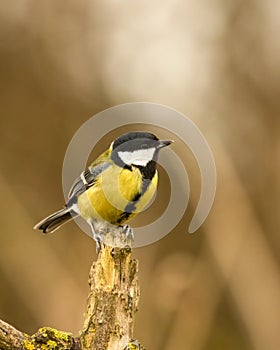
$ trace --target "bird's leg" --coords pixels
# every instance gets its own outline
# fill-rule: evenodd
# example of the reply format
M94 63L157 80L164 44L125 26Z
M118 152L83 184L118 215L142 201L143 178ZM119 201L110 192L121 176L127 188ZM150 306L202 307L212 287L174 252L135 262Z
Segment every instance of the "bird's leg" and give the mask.
M90 220L88 222L91 228L92 232L93 239L95 240L96 244L96 251L98 254L101 248L101 241L102 243L101 235L96 230L94 226L94 222Z
M130 242L134 242L134 235L133 230L129 225L125 224L126 225L122 226L122 229L125 234L126 239L132 241Z

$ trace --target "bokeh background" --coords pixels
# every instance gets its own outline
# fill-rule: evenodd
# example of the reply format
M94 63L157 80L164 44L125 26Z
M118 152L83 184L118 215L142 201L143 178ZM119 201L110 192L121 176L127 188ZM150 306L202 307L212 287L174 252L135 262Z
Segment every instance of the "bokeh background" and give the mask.
M67 146L76 130L95 113L120 103L146 101L165 104L187 115L198 125L211 146L215 157L218 175L217 195L210 216L194 236L185 232L199 198L199 170L189 150L178 141L175 149L184 161L190 176L191 200L184 218L169 235L155 244L134 250L140 265L141 303L136 322L135 336L149 349L168 350L179 349L190 350L280 350L280 279L279 268L280 250L279 221L280 169L279 106L280 81L279 0L232 1L209 0L198 2L193 0L141 1L68 1L2 0L0 10L0 187L1 199L0 222L0 317L23 331L32 333L42 326L51 326L76 333L80 330L88 290L87 279L90 266L96 256L94 243L74 223L68 224L55 234L45 237L31 228L37 221L64 204L61 182L62 163ZM159 195L152 212L139 217L134 223L139 226L167 204L168 179L162 170L162 180ZM105 149L117 131L99 142L93 154Z

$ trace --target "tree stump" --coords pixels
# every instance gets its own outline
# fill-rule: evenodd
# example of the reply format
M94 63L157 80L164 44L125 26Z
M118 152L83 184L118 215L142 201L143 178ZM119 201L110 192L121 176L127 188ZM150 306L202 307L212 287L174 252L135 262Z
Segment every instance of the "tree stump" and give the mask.
M89 278L90 291L87 302L83 326L78 337L74 337L71 333L59 331L48 327L41 328L38 332L31 336L21 332L5 322L0 320L0 350L15 350L20 349L35 350L40 349L49 350L53 349L58 350L62 349L73 350L83 349L87 350L91 349L98 350L117 350L144 349L137 341L132 339L134 326L135 315L137 311L140 297L138 277L137 278L138 265L137 261L132 258L132 252L130 246L126 245L122 247L114 247L103 243L99 252L97 261L93 263L90 271Z

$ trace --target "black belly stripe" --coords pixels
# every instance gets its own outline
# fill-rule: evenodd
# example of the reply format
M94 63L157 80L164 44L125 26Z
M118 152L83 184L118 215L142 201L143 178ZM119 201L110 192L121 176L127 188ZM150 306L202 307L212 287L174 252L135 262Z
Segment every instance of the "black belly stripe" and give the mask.
M128 166L125 168L131 171L134 169L131 167L135 167L139 169L141 173L142 177L142 183L141 192L136 193L131 201L126 206L123 213L118 217L117 223L120 224L123 222L127 221L131 215L135 212L136 206L142 196L144 195L148 188L155 174L156 170L156 162L154 161L150 161L145 167L139 166Z
M133 214L128 212L123 212L118 218L116 222L116 224L120 224L119 225L128 220L131 215Z
M142 195L142 191L141 193L137 193L129 204L127 204L125 208L125 212L129 214L133 213L135 211L137 202L139 201Z
M126 213L130 214L134 212L136 208L136 206L142 196L144 195L148 188L151 182L151 180L149 179L143 179L142 185L141 192L136 193L132 200L129 204L126 205L125 210Z
M118 224L120 224L123 222L127 221L132 214L135 210L136 209L136 205L141 196L141 193L137 193L134 197L132 201L126 206L124 211L119 217L117 221Z

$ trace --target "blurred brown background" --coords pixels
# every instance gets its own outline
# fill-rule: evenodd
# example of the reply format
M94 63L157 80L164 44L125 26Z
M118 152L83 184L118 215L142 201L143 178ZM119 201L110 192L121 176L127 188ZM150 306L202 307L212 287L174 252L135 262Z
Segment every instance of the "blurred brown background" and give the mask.
M186 114L198 125L212 147L218 171L218 183L216 200L208 219L194 236L185 234L199 195L199 173L193 158L186 166L190 174L191 202L185 216L174 231L155 244L134 251L140 262L141 304L136 323L135 335L148 349L169 350L180 348L186 350L280 350L280 286L279 263L280 254L279 217L280 172L279 105L280 81L279 1L218 1L170 0L164 1L67 1L3 0L0 9L0 191L1 195L0 228L0 317L26 332L35 332L39 327L48 325L76 333L80 328L88 289L87 278L91 263L96 257L94 243L72 222L55 234L45 237L31 228L37 221L62 205L61 168L67 145L80 125L97 112L117 104L136 101L149 101L165 104ZM184 155L187 151L178 144L176 149ZM100 144L96 154L107 146L105 142Z

